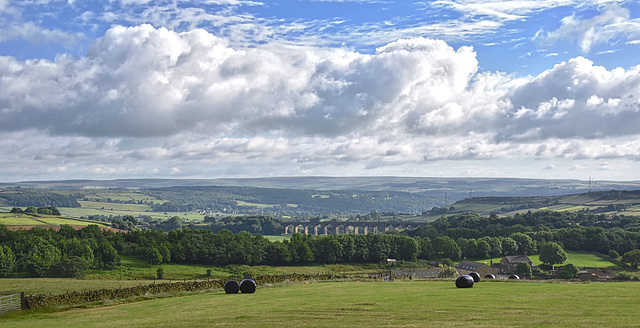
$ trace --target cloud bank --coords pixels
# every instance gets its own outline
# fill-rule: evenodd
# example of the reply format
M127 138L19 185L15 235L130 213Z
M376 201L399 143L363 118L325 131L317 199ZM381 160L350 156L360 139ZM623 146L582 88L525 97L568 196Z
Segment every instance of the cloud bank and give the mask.
M500 73L480 73L476 54L470 46L455 49L443 41L424 38L401 39L378 48L372 55L341 48L256 46L252 48L233 47L227 40L200 29L179 33L142 24L134 27L113 27L92 45L85 57L60 56L55 60L20 60L0 56L0 146L16 156L2 160L10 170L29 172L23 163L50 163L51 175L81 169L98 176L112 176L194 172L236 174L250 165L257 176L270 172L303 174L317 167L333 168L351 164L352 171L418 165L438 160L493 160L505 158L557 159L640 158L640 67L608 70L578 56L533 77L517 78Z

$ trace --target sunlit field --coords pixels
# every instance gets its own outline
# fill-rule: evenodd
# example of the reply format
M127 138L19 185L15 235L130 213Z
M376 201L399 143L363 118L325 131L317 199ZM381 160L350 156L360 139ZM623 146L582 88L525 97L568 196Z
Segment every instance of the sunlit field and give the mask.
M472 289L457 289L452 280L442 281L365 282L333 282L287 285L270 288L259 287L255 294L241 294L229 295L217 290L207 293L121 304L111 306L55 312L28 313L0 318L0 326L7 327L206 327L217 326L240 327L627 327L636 326L640 316L640 304L637 300L640 283L577 283L502 281L476 283Z

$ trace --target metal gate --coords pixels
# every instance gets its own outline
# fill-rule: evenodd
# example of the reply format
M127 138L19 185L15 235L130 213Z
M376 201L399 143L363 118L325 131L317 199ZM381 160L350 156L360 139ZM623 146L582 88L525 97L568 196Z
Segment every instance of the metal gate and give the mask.
M15 294L3 296L0 296L0 315L10 312L17 311L21 310L23 302L24 297L24 293L18 293L20 294Z

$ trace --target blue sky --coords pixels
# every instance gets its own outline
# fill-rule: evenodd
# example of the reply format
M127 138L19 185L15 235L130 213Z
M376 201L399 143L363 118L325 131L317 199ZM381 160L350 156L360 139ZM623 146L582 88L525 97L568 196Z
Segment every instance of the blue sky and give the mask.
M0 181L66 179L160 178L165 177L205 178L308 175L358 176L369 175L434 176L477 176L640 180L640 23L640 1L517 0L399 1L372 0L266 1L221 0L191 1L113 0L108 1L0 0L0 146L13 156L0 159Z

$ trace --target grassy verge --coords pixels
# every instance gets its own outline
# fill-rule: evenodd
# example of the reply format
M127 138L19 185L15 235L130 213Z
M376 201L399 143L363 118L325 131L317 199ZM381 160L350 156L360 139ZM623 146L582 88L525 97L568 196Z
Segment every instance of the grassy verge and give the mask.
M409 282L336 282L286 285L276 288L259 288L255 294L226 295L222 292L214 292L103 307L48 313L29 313L0 318L0 325L7 328L12 327L194 327L229 326L241 327L470 327L634 327L640 318L640 304L636 296L640 289L640 283L553 283L491 282L479 283L469 289L457 289L452 281L413 281Z

